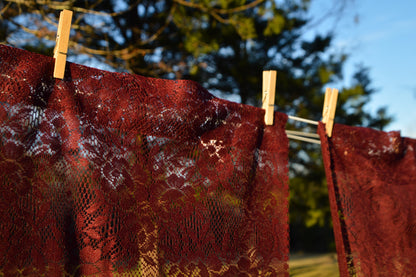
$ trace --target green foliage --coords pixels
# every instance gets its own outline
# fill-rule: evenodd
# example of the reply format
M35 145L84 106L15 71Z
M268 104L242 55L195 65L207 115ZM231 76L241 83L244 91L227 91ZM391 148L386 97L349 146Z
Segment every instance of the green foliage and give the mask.
M333 86L343 80L342 67L348 56L344 53L333 53L332 48L332 34L320 35L307 39L302 36L310 20L307 15L311 0L214 0L137 1L133 0L98 1L63 1L59 6L54 2L45 1L35 5L30 1L11 2L5 6L1 5L0 42L42 52L54 46L56 28L50 22L58 22L59 9L66 8L75 10L73 21L70 47L73 54L79 54L80 59L86 55L109 65L118 70L124 70L143 75L167 78L191 78L212 91L239 95L242 103L260 106L261 97L262 69L276 69L278 74L276 103L278 111L315 120L321 119L324 89L328 86ZM295 141L290 142L290 222L294 249L328 249L331 245L331 223L326 184L319 146ZM392 120L384 107L373 114L367 113L366 106L375 90L371 86L368 68L358 66L351 86L341 87L335 122L351 125L367 126L382 129ZM314 132L314 128L290 121L286 128Z
M285 22L285 18L279 14L276 14L274 17L267 22L267 26L264 31L264 35L267 36L271 36L280 34L284 28Z
M213 51L218 51L219 47L218 42L217 44L215 40L213 40L209 42L205 42L204 43L202 34L198 32L194 32L196 33L190 33L186 38L184 42L185 45L185 49L195 57L212 52Z
M255 24L254 18L245 17L237 14L233 16L230 20L231 22L234 26L239 36L242 40L249 40L254 38L257 36L255 28Z
M321 66L318 70L319 76L321 80L322 83L324 84L328 83L331 79L331 78L334 73L333 71L323 66Z

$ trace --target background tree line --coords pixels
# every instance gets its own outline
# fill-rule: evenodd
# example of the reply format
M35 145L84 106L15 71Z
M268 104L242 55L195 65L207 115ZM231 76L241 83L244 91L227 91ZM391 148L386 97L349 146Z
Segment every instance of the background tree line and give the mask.
M73 0L61 1L39 0L7 0L0 3L0 42L47 55L52 56L60 10L67 9L74 11L72 22L69 55L79 63L92 62L104 64L115 70L162 78L189 79L195 80L217 95L238 95L242 103L260 106L261 98L261 71L268 69L278 70L276 109L285 113L319 121L322 111L324 88L343 81L343 67L348 55L339 53L332 50L333 34L318 35L306 40L303 35L313 19L308 17L311 0L109 0ZM327 251L333 249L332 229L325 177L319 146L302 142L290 141L290 217L292 250L317 251ZM392 120L383 107L374 114L367 113L364 108L375 91L372 87L367 68L358 66L350 86L341 88L337 107L336 122L351 125L365 126L382 129ZM289 121L287 128L314 132L311 127ZM340 8L349 0L335 1Z

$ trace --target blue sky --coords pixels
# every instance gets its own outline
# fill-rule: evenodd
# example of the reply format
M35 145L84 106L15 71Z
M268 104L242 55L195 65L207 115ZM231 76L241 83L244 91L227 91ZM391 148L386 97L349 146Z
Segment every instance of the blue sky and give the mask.
M328 19L322 23L315 29L309 32L322 32L334 28L336 36L334 46L351 54L345 69L345 76L351 77L355 65L361 63L370 69L370 77L372 81L372 86L378 91L373 96L368 106L369 111L373 111L382 106L386 106L390 114L394 116L395 120L386 130L400 130L403 136L416 138L416 0L379 1L372 0L350 0L348 5L341 17ZM318 16L323 15L333 7L335 0L318 0L312 3L312 16Z

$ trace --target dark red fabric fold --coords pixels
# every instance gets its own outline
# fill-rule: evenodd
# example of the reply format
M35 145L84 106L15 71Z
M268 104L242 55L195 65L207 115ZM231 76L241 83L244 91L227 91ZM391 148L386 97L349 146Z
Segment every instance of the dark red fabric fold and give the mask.
M274 126L264 126L264 113L261 109L217 99L195 82L163 80L128 74L111 73L67 62L64 81L52 78L54 59L0 44L0 273L10 277L19 274L36 276L91 275L111 276L115 273L128 273L132 276L288 276L288 142L284 129L287 116L276 112Z
M327 177L330 202L341 276L414 276L416 269L416 208L414 204L416 200L416 140L408 138L401 137L399 132L384 132L362 127L352 127L339 124L335 124L332 137L326 137L323 123L319 127L322 144L322 153Z

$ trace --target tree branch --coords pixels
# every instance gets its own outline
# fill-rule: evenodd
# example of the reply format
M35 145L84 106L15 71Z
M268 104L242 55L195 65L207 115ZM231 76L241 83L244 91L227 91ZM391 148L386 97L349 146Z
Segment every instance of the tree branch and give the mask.
M8 2L10 3L6 3L8 4L6 5L5 6L0 12L0 18L3 19L3 16L2 16L5 12L10 6L12 3Z
M257 0L250 3L239 7L227 9L214 9L215 12L221 14L225 14L236 13L244 11L254 7L260 4L266 0Z
M140 3L140 0L137 0L132 4L125 10L118 12L109 13L103 12L95 11L91 9L84 8L72 6L73 1L66 1L62 2L46 0L6 0L6 2L20 4L22 4L28 7L32 4L45 5L52 9L57 10L69 9L76 12L81 13L92 14L104 16L108 16L112 17L119 16L129 11L135 7Z
M229 23L229 20L223 18L219 15L217 13L214 9L210 9L202 5L190 2L183 0L174 0L174 2L184 6L198 9L211 15L218 21L225 24Z
M164 30L166 29L170 22L172 22L173 18L173 15L176 9L176 4L173 4L173 5L166 20L164 25L157 30L153 35L146 40L142 41L140 44L142 45L147 44L157 39Z
M115 50L105 49L107 50L99 49L95 49L84 46L76 42L70 40L69 44L79 49L81 53L87 53L95 55L108 56L114 56L121 59L126 61L127 60L131 59L139 55L145 55L153 52L155 50L149 49L142 49L136 48L133 46L129 46L123 49L119 50Z
M256 6L265 1L266 0L256 0L248 4L233 8L225 9L220 9L214 8L210 9L200 4L198 4L184 0L173 0L177 3L188 7L195 8L201 10L205 12L209 12L213 11L216 14L228 14L241 12L247 10Z

